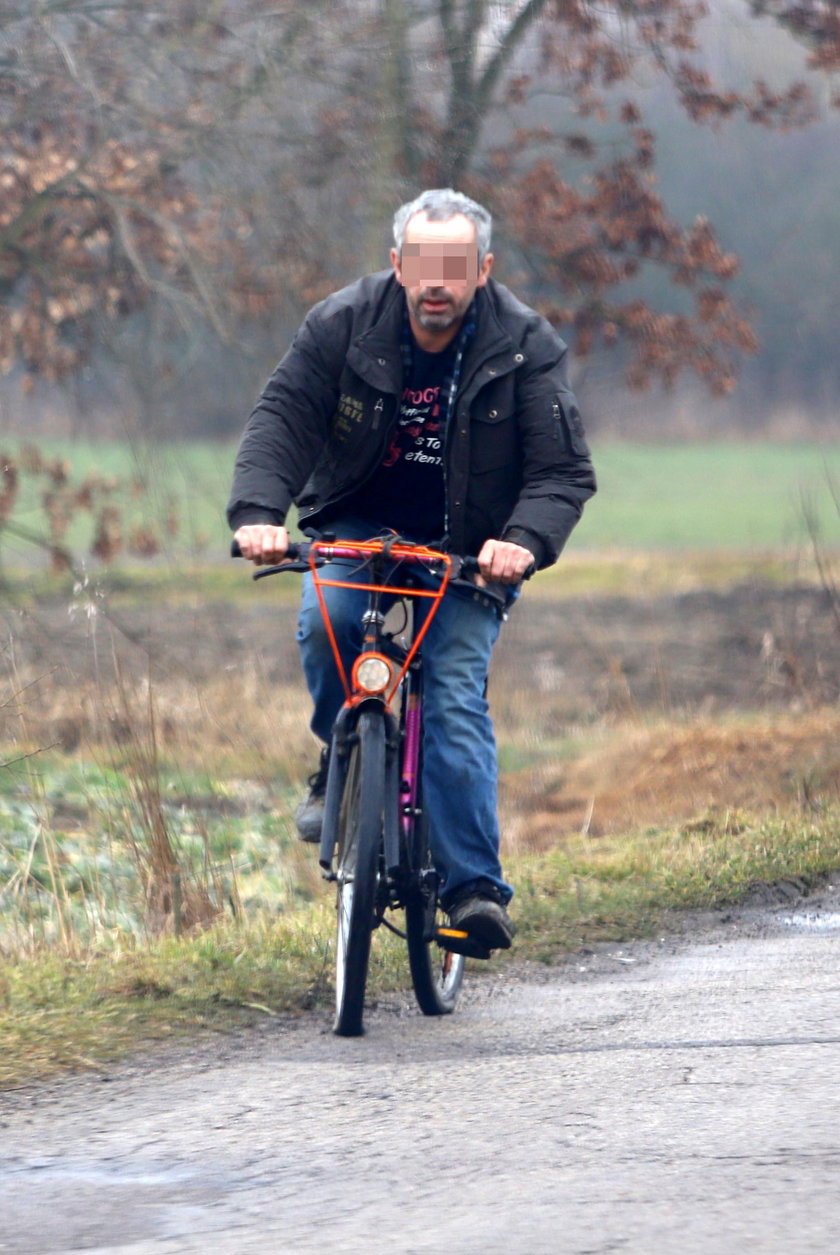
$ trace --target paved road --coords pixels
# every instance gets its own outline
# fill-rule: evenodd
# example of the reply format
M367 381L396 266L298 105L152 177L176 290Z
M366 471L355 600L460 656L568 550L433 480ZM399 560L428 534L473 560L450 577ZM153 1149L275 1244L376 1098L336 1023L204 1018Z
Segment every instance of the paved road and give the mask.
M398 1255L447 1250L463 1255L833 1255L840 1247L840 975L840 897L828 891L819 901L705 922L697 935L588 954L554 970L522 968L477 983L454 1018L427 1022L399 1001L372 1014L367 1038L341 1042L313 1019L116 1068L107 1076L78 1078L0 1098L0 1251L28 1255L75 1251L128 1255L187 1253L343 1252Z

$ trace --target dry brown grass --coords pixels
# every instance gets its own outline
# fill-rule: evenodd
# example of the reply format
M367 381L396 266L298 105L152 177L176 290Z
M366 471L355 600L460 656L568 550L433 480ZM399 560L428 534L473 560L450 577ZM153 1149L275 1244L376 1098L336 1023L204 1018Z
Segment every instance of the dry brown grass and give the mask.
M15 960L0 977L0 1031L5 1037L0 1083L132 1048L141 1039L208 1025L225 1031L250 1016L297 1010L327 999L333 912L312 851L293 840L291 815L297 790L315 763L316 747L307 727L309 704L290 644L290 621L259 637L227 608L208 609L176 637L162 610L155 637L116 667L105 632L72 651L57 630L49 653L38 642L9 674L0 701L7 757L27 755L15 799L29 797L45 857L41 877L10 935ZM671 629L608 606L612 625L600 614L581 615L561 639L572 611L545 604L538 633L521 632L493 677L490 691L502 756L502 806L506 869L517 890L520 955L547 958L582 944L649 933L664 911L736 901L750 885L792 875L814 879L837 867L840 802L840 710L817 705L837 673L824 634L813 662L824 670L813 693L772 674L773 690L751 679L742 690L773 707L737 703L727 688L719 719L678 679L688 665L710 686L721 676L696 655L675 655L659 675L656 645ZM131 930L95 877L70 900L62 875L88 835L97 851L116 850L123 868L126 842L177 834L180 814L186 817L177 851L180 910L164 897L147 904L146 930ZM403 988L407 979L402 949L394 943L376 960L373 989ZM769 620L761 618L739 653L708 649L726 675L750 664ZM649 633L636 649L652 682L643 688L619 647L631 630ZM205 889L217 908L193 921L187 896L193 883ZM19 881L27 879L35 840L12 868ZM690 627L718 633L717 623L691 615ZM94 919L89 931L78 922L83 905ZM168 863L160 882L166 891L176 873Z
M813 809L840 797L840 715L836 708L734 715L714 720L697 715L668 719L663 709L642 711L631 702L606 717L584 710L580 724L570 725L557 708L557 694L524 689L507 669L495 676L491 695L500 743L511 761L529 765L502 773L502 816L508 851L543 850L565 834L585 832L594 836L689 820L707 811L746 810L758 815ZM74 687L58 674L21 669L5 712L17 723L16 754L55 744L72 756L125 761L152 738L158 755L187 772L197 772L248 793L246 781L265 788L279 782L300 786L315 764L316 746L308 727L309 701L302 682L278 682L256 658L238 661L236 669L201 679L170 675L149 685L149 679L84 681Z
M314 765L317 752L307 726L303 687L269 684L254 662L202 684L182 675L154 680L124 674L117 664L71 683L62 671L19 670L5 705L13 735L0 749L4 792L37 811L38 834L31 849L45 852L49 879L43 885L9 855L27 905L32 897L37 919L68 955L79 951L59 864L72 879L72 851L79 842L115 853L121 872L103 876L115 885L129 856L142 886L142 929L148 937L205 929L230 908L241 913L236 866L212 838L229 813L243 828L252 814L257 827L268 810L287 811L284 791L289 784L301 784ZM84 903L91 919L111 919L115 893L125 901L127 913L136 919L136 894L122 889L98 893L84 854L77 880L84 881ZM320 876L306 866L305 851L293 847L283 854L283 874L292 896L320 889ZM16 946L25 949L28 933L16 929ZM183 831L196 837L185 854ZM38 929L35 925L30 947L37 944Z
M288 768L293 778L311 771L316 752L308 726L308 701L302 684L280 684L267 678L256 663L248 662L233 673L200 682L188 677L171 676L155 680L107 676L94 680L86 676L73 686L62 676L29 668L19 671L17 691L9 701L9 726L20 749L57 747L66 753L104 751L129 754L138 740L155 741L159 755L176 759L189 769L213 769L223 762L228 769L240 761L243 771L258 780L277 771L279 763Z
M840 798L840 713L835 708L802 714L733 719L729 722L693 721L688 724L631 722L599 730L600 744L566 763L548 760L544 764L507 774L503 792L507 842L513 850L545 850L566 834L585 832L594 836L698 819L703 814L743 810L756 815L816 812Z

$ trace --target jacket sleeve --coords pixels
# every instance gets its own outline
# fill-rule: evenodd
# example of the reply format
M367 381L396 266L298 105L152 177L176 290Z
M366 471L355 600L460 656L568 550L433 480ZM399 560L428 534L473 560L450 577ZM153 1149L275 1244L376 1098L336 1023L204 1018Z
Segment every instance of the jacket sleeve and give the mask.
M537 568L544 568L555 562L582 513L583 505L596 491L596 480L577 404L567 378L567 348L549 325L541 320L528 348L528 360L540 363L524 375L517 389L516 408L522 451L522 486L518 500L502 532L503 539L513 541L533 551Z
M232 529L253 522L283 523L289 508L306 483L324 447L339 397L339 383L350 331L349 321L342 309L324 317L323 306L316 306L308 315L265 388L248 421L238 450L227 516Z

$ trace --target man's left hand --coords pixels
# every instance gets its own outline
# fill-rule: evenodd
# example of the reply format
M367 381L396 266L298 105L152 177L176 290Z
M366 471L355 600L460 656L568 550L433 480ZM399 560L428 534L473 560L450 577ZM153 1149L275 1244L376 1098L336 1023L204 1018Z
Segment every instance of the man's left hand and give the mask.
M534 557L530 550L511 542L489 539L484 544L478 556L478 562L481 575L486 581L504 584L514 584L519 582L534 562Z

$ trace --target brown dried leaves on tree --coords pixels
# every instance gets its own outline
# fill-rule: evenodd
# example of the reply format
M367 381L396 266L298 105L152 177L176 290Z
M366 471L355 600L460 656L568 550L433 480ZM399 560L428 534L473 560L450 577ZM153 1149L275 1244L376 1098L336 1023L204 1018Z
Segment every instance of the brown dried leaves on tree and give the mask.
M99 4L95 23L82 0L69 0L58 15L35 19L19 5L20 46L0 66L0 347L0 372L20 362L35 374L55 378L73 371L90 353L105 321L138 312L153 294L170 293L190 319L201 316L223 336L229 315L246 324L323 295L337 276L324 257L323 240L347 238L348 257L370 261L394 205L426 186L453 184L484 198L498 216L502 246L518 255L526 299L543 307L554 321L574 328L578 354L604 344L621 344L627 353L629 381L637 387L693 369L717 392L731 388L739 356L755 347L750 327L727 293L738 262L719 245L709 223L676 223L656 190L654 133L636 103L620 99L641 66L669 84L691 119L715 126L735 117L782 129L805 124L815 105L805 84L737 86L715 82L703 60L703 0L529 0L491 5L484 0L321 2L223 0L209 12L188 0L171 0L163 17L134 6ZM840 68L840 0L751 0L756 19L773 21L809 47L811 67L827 74ZM222 150L251 153L255 170L242 163L249 185L228 174L227 195L210 195L195 170ZM658 267L680 293L660 312L625 293L640 275ZM565 122L534 126L544 93L567 102Z
M185 309L185 318L202 318L223 334L225 317L238 291L247 290L256 301L262 286L243 244L248 229L246 215L228 198L204 195L182 171L218 124L200 98L157 102L159 87L141 53L144 39L172 36L139 10L103 4L90 16L82 4L69 4L57 17L30 15L23 5L15 23L10 14L6 35L11 50L0 70L0 301L0 374L20 364L34 376L55 380L72 373L88 358L105 324L141 311L153 296L168 295ZM220 33L192 6L175 3L183 19L177 33L192 41L191 53L208 55Z
M515 131L511 140L491 150L489 172L472 174L466 181L492 204L517 243L528 274L534 276L536 302L553 323L573 329L575 353L584 356L603 345L623 345L629 385L643 389L656 379L670 386L683 371L693 371L718 395L733 389L741 355L757 350L757 341L745 312L734 305L726 287L739 271L738 259L721 246L710 223L701 217L687 227L673 220L658 192L655 174L655 135L645 124L638 102L617 98L617 87L631 78L641 61L651 64L666 78L689 117L696 122L718 126L738 114L757 124L782 130L807 124L816 114L810 88L797 81L775 92L762 80L739 92L715 82L696 57L700 50L699 25L708 12L706 5L685 0L660 0L595 8L584 0L563 0L542 6L539 68L510 76L505 95L511 107L539 99L539 93L564 91L574 100L581 127L551 137L544 127ZM655 268L686 294L676 300L677 310L656 310L632 291L634 280ZM836 0L808 6L811 38L819 24L822 36L819 66L828 66L827 47L840 50ZM487 67L476 41L459 55L472 68L465 76L478 99ZM553 138L555 151L528 162L525 156L535 142L548 151ZM574 158L577 175L574 184L564 177L565 158ZM465 142L460 159L468 161L475 136ZM599 139L603 124L609 143ZM779 3L773 16L783 21Z
M840 0L752 0L751 7L756 16L770 16L810 50L808 62L811 67L820 71L833 72L840 70ZM836 107L840 107L840 95L835 95L833 102Z
M508 226L540 267L543 290L567 294L567 300L543 299L540 307L553 324L573 329L576 353L585 356L599 346L623 342L632 352L627 378L632 387L644 388L656 377L669 386L683 370L693 370L718 394L733 387L738 355L756 349L755 337L746 319L738 313L722 286L738 272L738 259L721 248L707 220L700 218L687 229L670 219L648 173L652 139L648 132L638 130L636 152L596 171L582 192L562 180L552 162L536 162L513 189L498 196ZM639 298L620 300L614 293L637 276L643 265L663 267L672 281L693 294L693 308L687 313L657 312Z
M655 134L641 113L643 96L621 100L621 86L633 87L639 69L667 83L690 119L715 127L737 117L780 130L803 126L815 116L815 102L807 85L795 81L778 90L761 80L736 88L716 82L703 64L702 22L710 10L701 0L625 0L596 6L585 0L535 0L499 6L444 0L426 9L425 34L401 32L401 44L384 22L380 25L379 64L392 59L401 69L397 94L378 93L366 123L373 137L396 131L401 136L396 184L409 195L422 185L457 185L487 203L497 217L499 250L516 276L517 290L558 325L573 329L576 356L610 344L622 347L630 385L643 388L655 380L670 384L684 371L695 372L718 394L732 389L741 356L758 347L746 313L734 304L728 289L740 266L705 219L682 225L671 216L658 191L655 175ZM827 69L840 47L836 0L795 7L769 0L762 10L814 44L813 66ZM656 270L677 288L669 307L658 310L639 296L638 280ZM332 152L352 155L361 122L358 109L342 133L341 122L331 129ZM552 126L533 124L545 97L567 102L566 110L554 107Z

